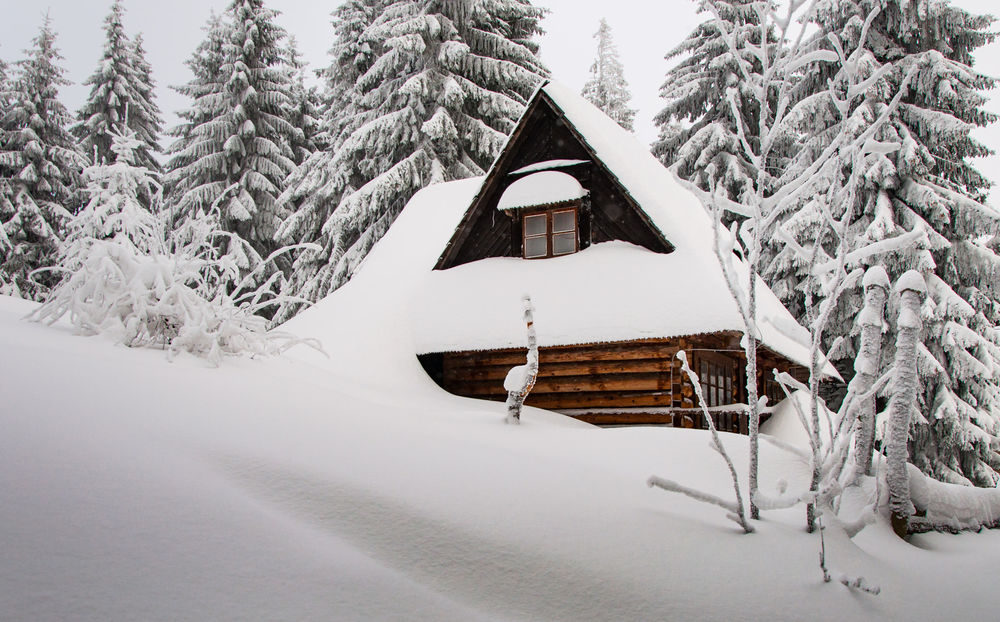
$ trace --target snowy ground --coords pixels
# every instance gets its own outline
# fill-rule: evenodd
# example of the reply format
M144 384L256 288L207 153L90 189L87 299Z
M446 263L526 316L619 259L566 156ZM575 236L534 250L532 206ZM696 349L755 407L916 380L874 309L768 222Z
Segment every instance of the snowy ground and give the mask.
M269 360L230 360L216 370L191 357L168 362L161 351L130 349L19 320L31 304L0 297L0 618L7 620L503 620L886 619L996 619L1000 600L994 577L1000 558L1000 531L957 536L929 534L901 543L880 523L850 541L831 534L827 542L831 566L883 587L877 598L823 582L817 565L818 537L803 533L801 510L766 514L755 535L745 536L715 508L645 486L652 473L730 496L727 474L701 431L663 429L597 429L527 408L522 427L503 425L503 406L446 396L402 361L384 363L397 379L394 390L337 372L339 363L300 353ZM806 474L798 458L765 446L764 481L773 485L780 476L801 487ZM739 464L745 463L746 439L724 435Z

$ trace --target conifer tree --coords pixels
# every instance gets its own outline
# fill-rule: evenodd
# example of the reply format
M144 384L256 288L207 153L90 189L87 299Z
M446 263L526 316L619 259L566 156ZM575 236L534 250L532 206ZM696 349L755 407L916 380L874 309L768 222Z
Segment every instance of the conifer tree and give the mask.
M294 209L278 233L282 241L315 241L324 248L321 252L306 251L296 260L293 277L302 296L314 301L343 284L414 193L429 184L483 174L502 146L534 89L546 73L536 55L537 47L531 40L540 31L538 21L544 13L525 0L454 1L399 0L367 6L359 2L347 2L337 13L338 44L334 49L335 61L353 83L334 78L329 99L345 104L346 115L326 124L333 135L334 153L307 162L282 200L289 205L301 202L305 210Z
M120 0L114 0L105 21L106 40L102 56L95 71L83 84L92 86L88 99L77 114L78 121L70 130L79 139L81 150L90 158L96 157L99 162L114 162L114 155L111 150L112 134L126 123L135 132L142 144L136 155L141 166L155 170L159 167L154 155L160 151L157 141L161 126L159 111L154 102L149 65L144 58L141 43L137 46L126 35L123 23L124 9Z
M182 168L192 165L199 157L197 151L190 149L196 138L196 131L211 118L210 111L197 105L200 98L210 95L217 87L216 78L222 65L223 47L226 29L221 17L213 11L204 27L205 37L185 63L194 76L187 84L170 87L193 101L192 106L177 113L182 122L166 133L175 139L166 152L169 157L167 167L168 171ZM175 182L169 174L162 179L165 195L169 198L168 205L171 223L175 225L181 220L182 213L179 208L179 199L183 193L179 186L187 180L179 176Z
M280 194L284 179L294 167L292 147L296 133L288 118L291 106L288 95L291 87L281 42L286 32L275 23L276 12L265 7L262 0L232 0L227 9L228 22L215 22L209 31L208 37L189 63L195 74L194 80L180 90L196 98L193 108L182 115L186 123L178 132L178 140L172 148L167 177L177 219L191 218L204 211L225 193L221 206L221 227L249 243L256 254L239 258L241 269L251 271L275 248L274 233L281 219L275 199Z
M626 130L633 131L635 110L628 106L631 96L624 74L624 68L618 56L617 47L612 39L611 30L606 20L602 17L598 31L593 36L598 40L597 57L590 70L591 77L584 85L582 95Z
M289 121L295 131L292 144L293 160L297 166L305 161L310 155L318 150L322 139L320 135L320 114L321 102L317 89L312 86L307 86L305 78L305 64L298 49L295 37L289 36L286 51L289 80L291 88L289 93L290 105L288 116Z
M993 486L999 477L1000 455L994 450L1000 434L1000 342L997 331L1000 291L993 277L1000 274L1000 259L985 239L1000 229L1000 215L982 202L989 183L973 166L971 159L990 152L971 135L971 130L996 120L984 109L985 91L996 82L972 68L973 52L994 37L988 30L991 19L970 14L947 3L861 0L823 1L815 18L822 38L833 32L848 53L858 46L866 14L879 7L867 38L870 53L862 60L873 79L864 103L848 113L848 124L859 134L884 112L887 99L902 87L903 101L876 138L900 149L870 156L862 163L864 186L857 194L853 237L857 245L879 243L886 251L878 256L858 258L859 265L882 264L894 280L908 270L918 270L926 280L928 297L923 309L925 327L919 347L919 413L911 430L911 460L924 471L944 481ZM809 265L795 260L778 245L765 276L792 311L803 315L825 292L808 288ZM813 89L805 89L802 124L802 149L792 160L788 170L802 167L827 144L834 112L828 99L808 100L829 78L821 68L807 68L814 74ZM853 336L832 354L845 373L857 350L859 335L851 328L850 317L863 295L860 289L843 296L826 345L838 334ZM782 225L787 235L801 243L815 245L817 262L824 261L828 240L815 238L815 214L806 208ZM891 330L886 336L887 362L896 336ZM893 243L905 235L911 236L908 244Z
M653 153L679 176L706 190L720 189L731 199L738 201L747 193L753 191L758 173L740 142L732 103L744 119L758 118L759 103L740 73L735 57L723 37L719 22L734 36L737 48L757 72L761 66L750 47L760 43L760 17L756 11L755 0L714 0L712 4L718 11L718 21L713 14L667 55L667 59L681 59L668 72L660 92L667 105L653 119L660 129L659 139L652 145ZM710 13L707 0L699 0L699 13ZM753 143L755 136L746 137Z
M63 76L64 70L56 64L62 58L55 46L55 35L47 16L26 58L18 62L7 105L0 120L0 226L4 230L0 240L0 286L5 292L39 300L56 279L51 273L28 277L34 270L53 265L65 224L77 207L83 159L75 147L75 142L66 129L71 116L58 98L58 88L68 83Z
M139 103L144 104L147 123L146 131L154 140L149 146L150 153L163 153L159 141L159 137L163 132L163 121L161 111L156 101L155 89L156 83L152 75L152 68L146 57L146 52L144 46L144 39L142 33L138 33L132 40L131 49L131 57L136 78L137 91L140 97ZM158 161L153 157L145 165L155 172L160 171L161 167ZM130 126L140 135L142 130L133 127L130 113ZM141 154L138 160L142 162ZM138 123L137 119L134 123Z

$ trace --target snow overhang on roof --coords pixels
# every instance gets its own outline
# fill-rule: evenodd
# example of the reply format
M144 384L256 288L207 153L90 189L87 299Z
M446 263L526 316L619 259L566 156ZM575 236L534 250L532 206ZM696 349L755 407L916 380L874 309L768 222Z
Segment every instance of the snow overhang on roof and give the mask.
M516 181L505 190L498 203L497 209L502 211L516 209L564 203L578 200L586 196L587 192L577 180L572 176L562 172L548 170L531 174Z
M514 176L541 171L561 168L565 168L588 163L588 160L570 159L558 159L534 163L508 173L509 176Z

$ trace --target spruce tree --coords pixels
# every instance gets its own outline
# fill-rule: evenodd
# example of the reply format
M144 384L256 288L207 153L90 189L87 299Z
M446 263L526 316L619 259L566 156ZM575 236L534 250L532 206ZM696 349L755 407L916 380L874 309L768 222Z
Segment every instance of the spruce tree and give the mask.
M910 269L920 271L927 283L928 297L923 307L924 328L919 349L920 391L910 439L911 460L924 471L946 481L992 486L998 479L1000 456L994 449L1000 437L1000 339L997 331L1000 291L994 278L1000 273L1000 258L985 240L1000 229L1000 215L982 202L989 183L974 167L971 159L990 153L970 132L995 120L984 108L985 93L996 81L972 69L973 51L992 40L991 18L972 15L947 3L861 0L823 1L815 18L821 31L816 45L829 45L826 35L833 33L849 53L859 45L865 17L878 6L866 41L870 52L862 59L870 75L887 71L870 86L865 103L846 115L851 128L859 134L885 112L888 100L902 88L901 104L876 138L900 146L895 152L871 154L853 167L862 169L864 182L853 206L854 244L882 243L886 253L857 260L861 266L882 264L894 280ZM814 105L804 108L802 149L791 162L791 167L802 166L824 147L837 114L829 100L808 100L829 78L821 68L813 68L814 88L800 95ZM808 287L809 266L794 262L778 247L766 277L792 310L807 314L810 303L825 293ZM844 373L858 349L858 336L849 321L862 296L860 288L843 296L827 345L839 334L853 337L832 353ZM805 209L783 225L787 233L801 243L814 243L821 262L830 240L815 240L814 214ZM895 332L887 333L885 361L891 361ZM909 244L892 244L902 235L916 236Z
M47 16L26 59L18 61L8 104L0 121L0 224L4 232L0 240L0 286L5 292L39 300L57 278L50 273L28 276L36 269L53 265L65 224L78 207L80 178L84 162L66 128L71 116L58 98L58 88L68 83L58 62L62 58L55 46L55 35Z
M139 33L133 38L131 46L131 60L136 79L136 85L140 103L144 105L146 125L144 128L136 128L131 123L139 123L138 119L133 122L130 112L130 127L139 135L147 134L153 139L151 143L144 142L144 146L152 153L161 154L162 149L159 143L159 137L163 132L163 121L161 111L156 101L155 89L156 83L152 75L152 68L146 57L143 35ZM158 161L154 157L144 164L152 171L160 171L161 167ZM139 159L139 163L143 161L140 151Z
M660 93L666 104L654 119L660 130L659 138L652 146L653 153L679 176L708 191L718 187L731 199L738 201L747 193L754 190L758 174L739 139L731 101L735 102L742 118L749 120L757 118L760 107L740 73L736 58L748 59L759 72L760 62L753 57L752 47L760 43L760 18L755 9L755 0L714 0L720 20L733 35L741 57L735 57L725 40L714 15L696 27L688 37L666 55L667 60L680 59L668 72ZM707 13L709 9L705 0L700 0L698 12ZM755 135L746 137L754 144Z
M288 119L294 130L292 145L293 160L297 166L305 161L310 155L318 150L322 140L320 129L320 113L321 103L319 94L316 88L305 83L305 64L302 59L294 36L289 36L286 50L287 60L287 68L291 89L289 93L290 105Z
M200 99L213 93L213 89L218 89L216 78L222 65L223 45L227 30L220 16L213 11L203 29L206 34L186 63L193 76L187 84L170 87L193 101L192 106L177 113L182 122L166 133L175 139L165 152L168 156L167 171L176 170L192 165L200 157L197 151L190 149L196 139L198 129L212 117L210 111L198 105ZM170 212L170 220L173 226L180 222L183 213L179 210L180 198L183 194L182 187L188 179L166 175L162 181Z
M322 252L306 251L296 260L293 277L302 296L315 301L345 282L412 195L429 184L482 174L497 154L546 71L538 59L532 38L540 32L538 22L544 12L524 0L453 1L399 0L369 6L351 1L339 9L337 27L340 38L334 49L335 59L347 76L357 76L351 84L334 79L330 101L345 103L345 114L326 126L334 134L332 155L308 161L283 199L291 206L300 201L306 210L293 209L278 235L284 241L315 241L323 247Z
M123 23L124 9L120 0L114 0L105 21L106 38L103 53L96 70L83 84L92 86L89 97L77 114L78 122L70 130L79 139L81 150L90 158L96 157L98 162L114 162L114 156L111 147L113 133L127 122L142 144L136 155L138 164L153 170L159 169L154 155L160 151L157 141L161 126L159 111L154 102L149 66L142 54L141 42L138 48L126 35Z
M598 41L597 57L590 70L591 77L584 85L582 95L625 129L632 131L634 122L635 110L628 106L631 96L624 74L624 68L618 56L617 48L612 38L610 26L603 17L598 30L594 36Z
M276 12L265 7L262 0L233 0L226 10L228 21L215 23L190 64L196 78L180 90L195 98L193 109L182 113L185 123L171 152L167 178L176 219L192 218L219 202L221 228L235 234L253 250L252 254L237 253L241 269L251 271L275 248L274 233L281 219L276 200L282 189L284 179L294 167L292 147L296 130L288 120L291 104L288 96L291 86L281 43L286 34L275 22Z

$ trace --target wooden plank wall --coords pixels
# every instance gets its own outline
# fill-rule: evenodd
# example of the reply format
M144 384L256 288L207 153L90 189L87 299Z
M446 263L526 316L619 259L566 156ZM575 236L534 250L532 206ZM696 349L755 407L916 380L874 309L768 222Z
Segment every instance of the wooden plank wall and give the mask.
M675 339L637 342L541 348L539 356L539 377L526 403L543 408L556 409L657 406L675 406L674 394L678 396L678 406L682 404L684 393L692 394L691 386L684 390L679 363L675 357L679 346ZM450 353L443 355L443 385L446 390L461 395L501 401L507 399L502 383L510 368L525 362L525 351L520 349L482 352Z
M551 410L573 410L575 416L588 422L607 425L649 423L667 423L671 425L703 428L707 426L703 416L696 408L693 388L682 372L675 353L682 347L695 362L699 352L707 351L733 358L736 364L737 375L733 384L742 386L743 359L737 334L720 333L683 338L540 348L539 377L526 403ZM452 394L504 402L503 381L511 367L525 363L525 350L518 349L452 353L442 354L440 384ZM746 416L733 412L718 412L712 414L719 429L746 433ZM770 351L762 351L762 364L788 371L798 377L804 370ZM746 401L742 389L736 399ZM627 409L627 412L611 412L615 409Z

